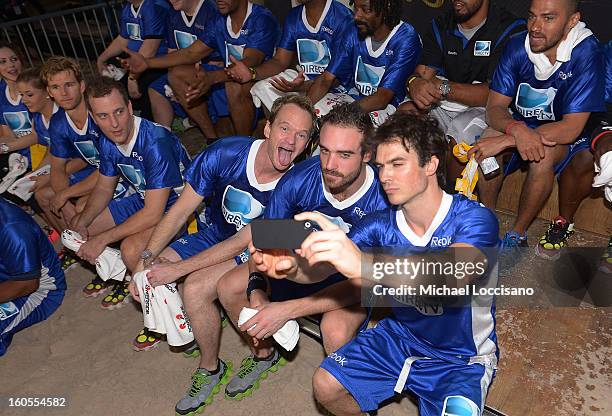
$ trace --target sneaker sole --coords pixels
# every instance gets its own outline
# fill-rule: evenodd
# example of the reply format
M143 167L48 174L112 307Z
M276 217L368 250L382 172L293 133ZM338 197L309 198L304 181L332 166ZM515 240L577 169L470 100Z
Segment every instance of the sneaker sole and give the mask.
M549 250L544 248L539 244L537 244L535 248L535 253L538 257L551 261L555 261L559 259L561 255L561 250ZM555 253L553 254L548 254L550 253Z
M130 298L130 296L126 296L122 301L117 303L118 304L110 304L107 306L106 306L103 304L100 305L102 309L108 310L112 310L119 309L123 307L129 302Z
M101 290L100 291L88 293L82 292L84 297L89 298L95 298L101 295L106 293L109 289L110 288L105 288Z
M161 342L161 340L159 341L146 347L138 347L132 344L132 349L137 352L149 351L157 347Z
M182 355L186 358L195 358L200 357L201 353L199 348L197 349L196 349L190 353L183 352Z
M250 397L254 391L260 387L260 381L267 379L269 373L275 373L278 371L279 367L283 366L287 364L286 358L281 357L278 362L263 372L255 382L252 387L251 387L244 392L238 394L234 396L231 396L225 393L225 397L226 399L239 401L246 397Z
M175 416L193 416L197 413L202 413L206 405L212 404L214 396L220 392L222 386L227 385L232 374L232 362L226 362L226 369L224 374L221 378L218 384L214 386L210 395L205 399L204 403L197 408L188 413L180 413L175 411Z

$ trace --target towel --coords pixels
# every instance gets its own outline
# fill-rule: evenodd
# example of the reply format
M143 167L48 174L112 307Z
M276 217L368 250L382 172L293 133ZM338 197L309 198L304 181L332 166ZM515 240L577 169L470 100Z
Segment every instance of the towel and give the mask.
M573 49L582 41L593 34L591 30L587 28L585 23L581 21L575 27L571 29L566 38L559 45L557 49L556 62L552 65L549 59L542 53L532 53L529 41L529 34L525 39L525 50L530 60L534 65L536 79L543 81L549 79L551 75L555 73L563 63L570 60Z
M299 339L299 324L294 320L288 320L282 328L277 331L273 336L274 340L286 350L291 352L295 347ZM257 314L259 310L245 307L241 311L239 317L238 326L240 326Z
M194 340L193 332L175 283L165 284L153 288L149 282L147 276L149 269L141 272L136 273L133 278L140 296L142 306L144 326L153 331L162 334L166 334L168 344L172 346L181 346L189 343Z
M11 153L9 156L8 167L9 165L9 171L4 177L0 183L0 194L6 192L9 187L23 174L27 171L28 165L28 159L24 156L18 153Z
M105 281L110 279L123 282L127 269L121 258L121 251L107 246L102 253L96 259L95 264L97 273L100 278ZM70 230L64 230L61 235L61 239L64 246L72 251L77 252L81 246L85 241L78 232Z
M606 153L600 157L599 163L599 167L595 164L595 171L597 174L594 178L592 187L599 187L604 186L604 194L607 201L612 202L612 151Z
M33 188L35 182L30 179L32 178L44 175L48 175L50 172L50 165L45 165L40 168L17 180L8 188L8 192L17 196L24 201L28 201L31 197L34 194L29 191Z
M275 101L282 96L286 95L286 93L280 91L273 87L270 81L271 77L257 82L256 82L250 90L254 104L259 109L263 104L269 111ZM298 72L292 69L287 69L276 75L273 77L279 76L291 81L295 79L298 75Z
M468 162L466 166L462 172L462 177L456 179L455 189L461 194L473 200L477 200L477 196L473 193L478 179L478 165L473 155L468 161L467 154L471 147L464 142L461 142L454 146L453 151L454 156L462 163Z
M110 64L108 65L107 65L105 70L102 71L101 75L115 80L118 81L122 79L126 72L124 69L111 64Z

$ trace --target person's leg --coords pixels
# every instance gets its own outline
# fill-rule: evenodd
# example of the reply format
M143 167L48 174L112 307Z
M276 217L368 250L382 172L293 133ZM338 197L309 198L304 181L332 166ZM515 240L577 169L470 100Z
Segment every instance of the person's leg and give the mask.
M111 212L108 207L103 210L101 214L95 218L93 222L87 227L90 237L92 237L102 233L116 226L117 224L113 218Z
M488 208L494 210L496 206L499 193L503 184L504 176L503 170L504 154L496 155L497 162L500 167L500 172L496 175L488 179L484 176L479 168L479 175L477 185L478 195L480 202ZM504 134L490 128L484 130L481 138L497 137Z
M447 191L454 192L456 181L460 177L465 165L460 162L453 154L453 150L456 144L455 139L449 137L447 157L446 163L447 175L446 174L447 180Z
M252 98L250 94L252 83L241 84L234 82L225 82L225 90L227 98L229 112L237 135L243 135L247 136L251 134L253 130L255 115L255 109Z
M358 304L347 307L323 313L320 325L321 334L325 351L328 355L337 350L351 340L355 335L357 331L366 318L367 314L366 310Z
M366 414L361 412L359 405L348 390L333 376L326 370L318 367L313 376L313 389L314 395L317 401L333 414L337 416L349 416Z
M573 156L573 158L561 174L559 178L559 214L571 223L574 221L574 216L582 201L591 194L594 174L593 161L592 153L588 149L584 149Z
M137 266L140 260L140 255L144 250L154 231L155 227L151 227L147 229L127 237L122 240L120 246L121 256L128 270L133 273Z
M43 211L46 219L51 226L60 232L66 228L66 225L61 218L59 218L51 212L50 207L50 202L55 194L51 186L45 186L35 192L34 195L35 200Z
M174 110L169 100L154 89L150 88L148 89L149 99L151 104L151 108L153 116L153 120L157 123L166 127L170 129L172 126L172 122L174 118Z

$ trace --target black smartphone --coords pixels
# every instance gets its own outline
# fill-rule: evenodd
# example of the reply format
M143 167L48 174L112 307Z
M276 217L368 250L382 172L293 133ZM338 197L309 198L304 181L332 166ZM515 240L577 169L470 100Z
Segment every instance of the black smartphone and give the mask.
M309 234L320 229L317 223L312 221L299 221L291 219L259 219L251 222L251 229L253 244L257 249L289 249L291 250L299 248Z

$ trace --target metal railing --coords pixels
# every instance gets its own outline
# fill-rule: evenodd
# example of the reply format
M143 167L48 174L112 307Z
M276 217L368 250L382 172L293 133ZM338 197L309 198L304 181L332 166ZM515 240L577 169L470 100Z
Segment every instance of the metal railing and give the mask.
M123 0L111 0L103 3L22 19L0 24L0 39L22 50L30 66L38 63L42 63L49 57L55 55L69 56L87 64L89 69L92 73L96 71L95 64L97 58L106 47L119 33L119 21Z

